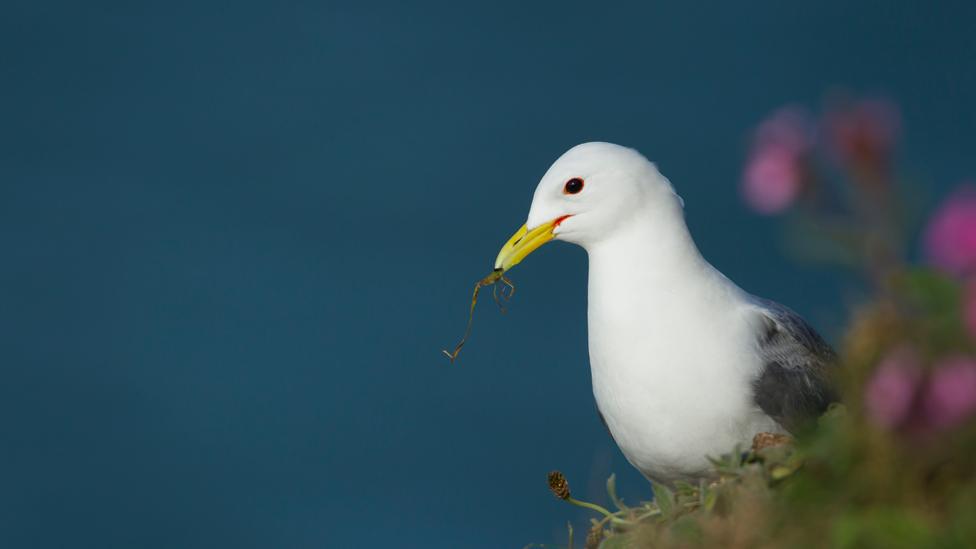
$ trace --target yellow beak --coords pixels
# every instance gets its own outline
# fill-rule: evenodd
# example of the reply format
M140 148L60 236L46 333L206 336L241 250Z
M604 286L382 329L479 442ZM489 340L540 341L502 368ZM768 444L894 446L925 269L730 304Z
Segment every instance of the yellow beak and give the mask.
M553 230L569 216L561 216L528 231L525 225L518 229L500 250L494 264L494 270L503 272L507 271L519 263L535 250L553 239Z

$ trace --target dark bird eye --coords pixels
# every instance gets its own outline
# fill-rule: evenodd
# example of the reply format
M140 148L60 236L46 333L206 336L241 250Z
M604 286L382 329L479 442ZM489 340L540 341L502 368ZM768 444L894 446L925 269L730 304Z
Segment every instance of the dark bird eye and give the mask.
M580 178L573 178L568 180L565 184L564 189L564 194L577 194L582 190L584 185L584 181Z

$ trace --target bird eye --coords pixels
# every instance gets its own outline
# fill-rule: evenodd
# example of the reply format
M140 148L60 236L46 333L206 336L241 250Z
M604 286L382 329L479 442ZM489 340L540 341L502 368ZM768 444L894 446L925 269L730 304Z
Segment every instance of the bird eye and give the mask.
M564 194L576 194L583 190L584 182L581 178L575 177L570 179L565 183L564 190Z

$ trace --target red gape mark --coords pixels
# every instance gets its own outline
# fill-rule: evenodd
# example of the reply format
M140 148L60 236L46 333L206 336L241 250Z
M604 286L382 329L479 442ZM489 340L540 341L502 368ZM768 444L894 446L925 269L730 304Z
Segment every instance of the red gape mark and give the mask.
M560 225L563 221L572 216L570 215L564 215L559 217L554 221L553 225L553 229L554 229Z

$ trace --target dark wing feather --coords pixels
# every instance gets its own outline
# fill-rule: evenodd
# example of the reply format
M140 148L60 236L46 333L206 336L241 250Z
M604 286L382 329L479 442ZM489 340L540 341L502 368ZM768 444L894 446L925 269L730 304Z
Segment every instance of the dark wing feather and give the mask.
M758 347L762 362L762 369L754 384L754 396L756 404L766 413L788 430L793 431L820 416L837 397L828 380L829 369L836 361L836 354L820 335L795 312L781 304L760 298L753 298L759 318Z

